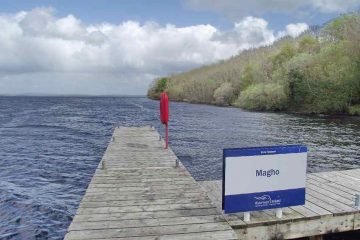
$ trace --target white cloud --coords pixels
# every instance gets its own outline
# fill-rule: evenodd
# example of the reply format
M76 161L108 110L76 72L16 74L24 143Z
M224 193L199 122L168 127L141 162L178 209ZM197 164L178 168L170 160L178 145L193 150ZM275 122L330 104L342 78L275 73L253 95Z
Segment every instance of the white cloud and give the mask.
M218 33L218 39L224 42L235 44L239 50L247 49L253 47L261 46L271 44L275 39L274 31L268 28L268 23L264 19L248 16L241 21L235 24L234 28L230 32Z
M298 0L261 0L251 1L229 0L218 1L208 0L185 0L187 5L194 9L201 10L209 10L223 14L233 19L238 19L250 14L253 15L258 15L267 12L277 12L293 14L296 12L303 12L306 8L306 11L319 11L325 13L342 13L356 8L360 6L360 0L304 0L300 1Z
M298 23L294 24L289 24L285 27L285 31L280 31L278 35L278 37L282 37L288 35L292 37L296 37L298 36L305 31L308 30L309 26L305 23Z
M12 15L0 15L0 94L26 92L36 92L41 91L51 93L74 93L73 91L92 93L107 94L144 93L150 81L157 76L185 70L204 64L227 58L247 48L270 44L280 36L287 34L295 36L307 28L306 24L301 23L288 25L284 31L276 33L268 27L268 23L264 19L251 17L247 17L236 23L231 31L224 32L211 25L199 25L184 27L178 27L169 24L165 26L152 22L142 24L132 21L128 21L118 24L101 23L96 25L88 25L83 23L73 15L57 18L51 8L37 8L27 12L22 12ZM110 87L99 87L104 83ZM88 79L88 85L84 88L86 79ZM45 84L46 78L50 81Z
M345 12L360 6L360 0L312 0L311 2L314 8L326 13L330 13L334 12L341 13Z

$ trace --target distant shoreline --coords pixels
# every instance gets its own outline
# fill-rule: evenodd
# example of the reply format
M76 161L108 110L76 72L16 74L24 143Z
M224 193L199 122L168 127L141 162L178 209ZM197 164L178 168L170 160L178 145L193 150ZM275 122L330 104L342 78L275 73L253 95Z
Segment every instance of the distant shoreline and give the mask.
M148 96L144 95L36 95L26 94L24 95L0 95L0 97L134 97L134 98L138 97L142 97L144 98Z
M299 111L281 110L274 111L268 110L253 110L247 109L232 105L222 105L210 103L196 102L187 101L181 100L174 100L172 99L169 101L174 102L184 103L193 104L205 105L223 108L230 108L239 109L243 111L250 112L267 113L292 114L302 116L308 116L329 117L345 117L360 118L360 116L356 115L351 115L344 113L331 114L319 113L310 112L302 111L304 112ZM160 101L159 100L158 98L154 98L147 96L148 99L156 101Z

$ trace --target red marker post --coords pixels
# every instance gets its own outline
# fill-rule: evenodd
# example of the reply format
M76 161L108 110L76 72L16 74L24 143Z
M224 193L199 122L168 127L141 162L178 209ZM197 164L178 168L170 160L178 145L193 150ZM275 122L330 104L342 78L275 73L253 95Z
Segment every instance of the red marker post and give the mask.
M163 125L164 124L165 124L166 130L165 149L169 148L168 147L168 130L169 112L169 103L168 94L167 96L166 92L162 92L160 96L160 119Z

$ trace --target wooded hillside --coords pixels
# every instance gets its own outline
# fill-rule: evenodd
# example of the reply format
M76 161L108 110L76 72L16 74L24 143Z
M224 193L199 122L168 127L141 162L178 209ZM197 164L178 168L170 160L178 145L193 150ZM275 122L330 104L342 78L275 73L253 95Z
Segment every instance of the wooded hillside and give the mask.
M166 90L172 100L221 105L230 105L252 110L266 110L271 111L284 110L311 113L344 114L360 115L360 14L356 13L342 16L330 22L317 32L310 30L297 38L286 37L277 41L273 45L245 51L230 59L182 73L155 80L148 92L149 98L158 98L160 92Z

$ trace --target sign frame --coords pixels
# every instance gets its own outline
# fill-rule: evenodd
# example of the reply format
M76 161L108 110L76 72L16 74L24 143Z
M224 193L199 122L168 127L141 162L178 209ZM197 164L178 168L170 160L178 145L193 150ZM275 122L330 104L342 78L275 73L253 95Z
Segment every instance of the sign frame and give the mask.
M305 204L306 180L307 156L308 148L303 145L283 145L279 146L268 146L260 147L238 148L229 148L223 149L223 154L222 195L222 209L226 213L247 212L254 211L258 211L268 209L275 209L285 207L303 205ZM296 154L301 153L305 153L305 162L300 164L305 164L305 172L300 174L304 174L305 178L303 179L304 183L304 187L297 189L274 189L267 191L263 191L266 193L275 193L280 192L280 195L285 193L280 191L296 190L295 195L298 196L295 200L293 199L286 199L282 202L276 205L276 204L257 207L258 208L244 206L238 207L231 206L230 208L229 199L226 205L225 196L228 200L231 195L225 195L226 191L226 158L233 157L250 157L263 156L283 154ZM255 192L243 193L237 194L239 195L262 194L263 192ZM233 161L241 161L239 158ZM272 201L269 195L270 203ZM291 159L285 161L291 161ZM302 179L298 180L302 182Z

